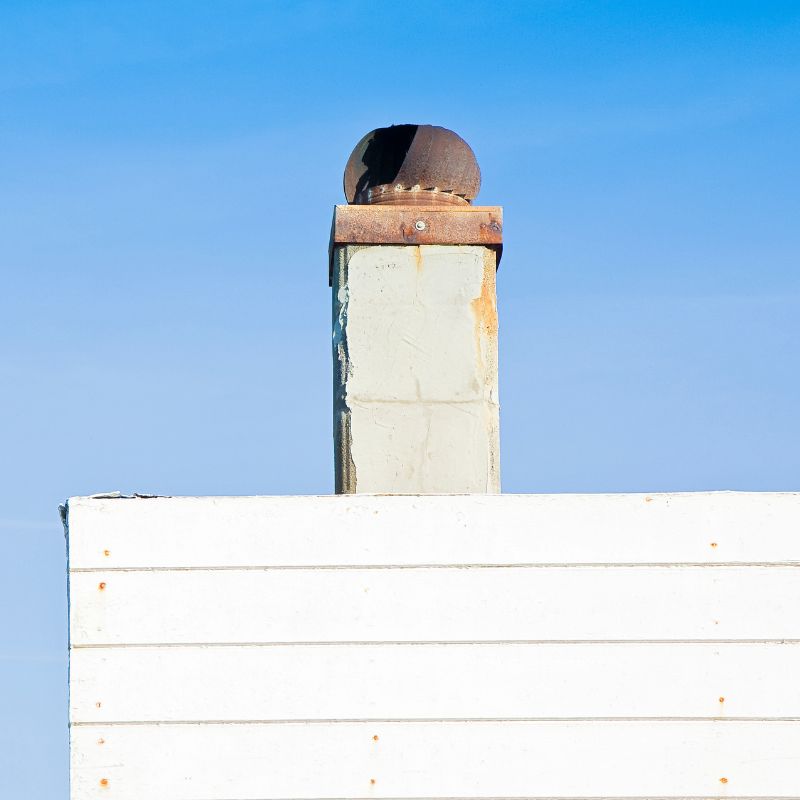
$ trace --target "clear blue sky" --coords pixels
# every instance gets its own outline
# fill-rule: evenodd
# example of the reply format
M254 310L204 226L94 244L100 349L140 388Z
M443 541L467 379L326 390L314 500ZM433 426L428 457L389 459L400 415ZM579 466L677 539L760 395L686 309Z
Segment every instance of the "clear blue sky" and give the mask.
M472 144L484 172L480 201L506 208L506 250L500 271L502 450L505 491L800 490L800 4L769 2L221 2L60 2L3 0L0 11L0 590L0 796L57 799L67 797L65 553L56 507L66 496L112 490L173 494L327 493L332 490L330 316L326 253L332 205L342 201L341 170L354 143L372 127L400 122L436 123L453 128Z

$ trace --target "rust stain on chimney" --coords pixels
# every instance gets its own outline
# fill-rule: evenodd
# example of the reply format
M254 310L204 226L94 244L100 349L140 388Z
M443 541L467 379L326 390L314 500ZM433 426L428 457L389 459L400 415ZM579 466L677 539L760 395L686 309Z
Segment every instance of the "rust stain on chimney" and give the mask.
M498 320L496 300L496 269L493 258L485 258L484 263L480 294L471 303L472 312L475 319L476 346L479 357L482 357L481 339L484 335L495 339L498 334Z

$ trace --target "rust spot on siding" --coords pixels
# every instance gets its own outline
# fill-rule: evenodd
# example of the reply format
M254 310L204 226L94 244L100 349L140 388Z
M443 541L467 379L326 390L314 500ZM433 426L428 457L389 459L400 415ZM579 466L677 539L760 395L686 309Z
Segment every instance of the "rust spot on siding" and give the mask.
M98 746L99 745L101 745L105 744L105 740L104 738L99 738L97 741Z
M104 582L100 582L98 585L98 589L101 591L105 590L106 588L106 583Z
M715 548L719 545L715 542L713 542L709 545L713 548Z
M105 788L108 787L109 783L108 779L104 778L103 777L100 781L100 786Z
M95 704L96 708L101 708L101 702L96 702Z
M722 777L719 779L720 783L727 784L728 782L728 781L727 777Z
M103 551L103 555L107 557L110 556L110 551L107 549Z
M648 503L652 502L653 498L649 496L648 496L644 498L645 502Z
M376 783L376 779L372 778L370 780L370 784L373 785L377 784Z
M374 735L372 740L376 742L379 741L379 737L378 735Z
M420 245L413 248L413 255L415 260L416 268L417 272L421 272L423 267L423 259Z
M725 702L725 698L724 696L720 696L719 699L719 703L721 704Z

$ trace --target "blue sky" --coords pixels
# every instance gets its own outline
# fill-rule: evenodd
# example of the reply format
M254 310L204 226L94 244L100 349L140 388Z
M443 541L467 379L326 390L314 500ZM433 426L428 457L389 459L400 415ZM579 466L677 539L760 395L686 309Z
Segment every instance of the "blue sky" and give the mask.
M464 135L476 152L485 177L478 202L505 205L506 249L499 275L503 484L509 492L800 489L800 5L793 2L247 2L58 2L5 0L0 6L0 362L0 773L4 797L67 798L65 552L56 506L67 496L113 490L174 494L328 493L332 490L330 310L326 255L332 205L342 201L341 173L352 146L370 128L400 122L442 124Z

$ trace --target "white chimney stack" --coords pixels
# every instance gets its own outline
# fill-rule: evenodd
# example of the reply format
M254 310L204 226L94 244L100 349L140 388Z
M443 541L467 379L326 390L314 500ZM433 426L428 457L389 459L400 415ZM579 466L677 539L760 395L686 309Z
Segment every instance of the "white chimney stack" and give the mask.
M356 147L345 170L345 191L349 205L336 206L333 222L330 277L333 290L334 421L336 493L495 493L500 491L497 344L496 271L502 245L502 208L471 206L480 184L480 172L470 147L452 131L432 126L401 125L370 132Z

